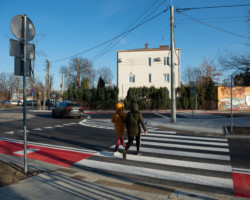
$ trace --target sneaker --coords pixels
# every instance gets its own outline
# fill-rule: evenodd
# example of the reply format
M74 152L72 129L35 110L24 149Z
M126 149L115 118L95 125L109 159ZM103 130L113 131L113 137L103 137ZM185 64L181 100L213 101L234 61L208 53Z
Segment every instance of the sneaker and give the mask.
M114 151L114 156L116 156L120 155L120 154L117 150L115 153Z
M123 152L123 158L126 159L126 149L124 149Z
M137 155L140 156L141 154L141 152L139 151L137 151Z

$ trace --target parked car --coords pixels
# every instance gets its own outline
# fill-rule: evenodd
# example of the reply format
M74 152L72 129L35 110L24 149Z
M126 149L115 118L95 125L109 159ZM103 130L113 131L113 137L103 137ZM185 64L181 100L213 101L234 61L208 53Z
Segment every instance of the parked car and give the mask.
M52 108L52 117L62 117L60 118L69 117L76 117L80 118L82 117L84 113L84 109L80 103L76 102L59 102L53 110Z
M3 99L2 104L11 104L11 101L9 100L4 100Z
M31 105L36 106L37 106L37 101L33 100L27 100L26 103L27 106L33 106Z
M10 102L12 103L10 104L14 105L18 105L18 102L14 100Z
M18 107L19 106L23 105L23 100L20 100L16 103L18 103Z

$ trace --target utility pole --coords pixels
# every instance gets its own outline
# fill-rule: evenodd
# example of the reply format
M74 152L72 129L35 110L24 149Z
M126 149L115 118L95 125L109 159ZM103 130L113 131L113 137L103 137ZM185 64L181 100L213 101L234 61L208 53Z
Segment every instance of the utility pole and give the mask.
M45 88L44 93L43 106L43 110L45 110L46 101L48 84L49 69L49 60L47 60L47 66L46 75Z
M174 58L174 53L175 49L174 42L174 8L175 7L171 6L170 18L171 34L171 121L172 123L176 123L176 109L175 92L175 75Z

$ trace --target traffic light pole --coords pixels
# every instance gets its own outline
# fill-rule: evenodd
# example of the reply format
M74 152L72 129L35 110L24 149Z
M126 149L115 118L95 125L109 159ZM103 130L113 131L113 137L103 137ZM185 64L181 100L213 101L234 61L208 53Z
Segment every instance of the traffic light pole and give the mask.
M27 174L27 141L26 124L26 33L27 17L28 16L24 15L24 18L23 23L24 21L23 28L23 63L22 61L23 65L23 125L24 143L24 173Z

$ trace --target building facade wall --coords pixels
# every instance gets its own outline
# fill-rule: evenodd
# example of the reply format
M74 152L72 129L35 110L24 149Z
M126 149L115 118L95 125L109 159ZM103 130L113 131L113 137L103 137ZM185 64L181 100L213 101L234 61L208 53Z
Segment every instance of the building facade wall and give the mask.
M162 87L167 87L169 91L169 94L171 94L171 68L170 49L155 49L151 50L125 51L117 51L117 85L119 89L119 94L118 98L123 99L126 97L128 89L131 87L149 87L153 86L157 88ZM180 86L180 51L179 48L176 52L175 61L174 59L175 67L175 86L178 87ZM130 82L130 77L134 75L135 78L135 82ZM164 81L164 75L169 77L169 81ZM151 57L151 66L149 66L149 60ZM151 83L149 80L151 75Z
M232 97L233 97L232 103L233 107L232 105L233 110L250 110L250 87L233 87ZM231 87L218 87L218 109L221 110L231 110Z

